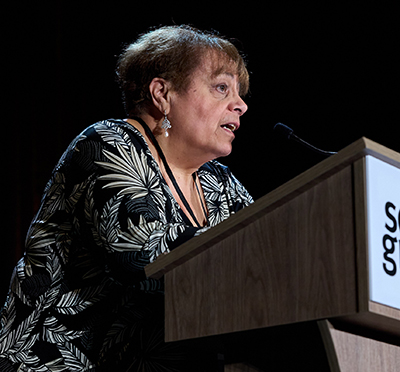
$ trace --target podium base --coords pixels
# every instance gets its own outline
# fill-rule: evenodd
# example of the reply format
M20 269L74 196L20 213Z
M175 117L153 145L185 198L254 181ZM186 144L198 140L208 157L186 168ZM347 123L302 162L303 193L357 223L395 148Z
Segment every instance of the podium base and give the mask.
M259 330L240 332L226 339L219 339L217 343L220 349L229 350L224 356L225 360L225 367L220 371L227 372L287 372L300 369L312 371L327 372L398 372L400 364L400 346L380 341L337 329L327 320L322 320L293 325L281 326Z
M400 365L400 347L395 345L383 342L335 329L329 321L325 320L318 322L320 328L328 358L331 372L395 372L399 371Z

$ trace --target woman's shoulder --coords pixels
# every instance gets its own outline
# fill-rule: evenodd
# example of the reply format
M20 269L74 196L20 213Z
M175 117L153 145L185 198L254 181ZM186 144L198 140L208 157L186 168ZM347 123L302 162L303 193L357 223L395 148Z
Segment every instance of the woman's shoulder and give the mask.
M107 119L95 123L87 127L79 134L75 138L69 145L59 160L54 170L55 171L70 169L74 169L74 167L82 168L91 172L98 167L94 165L96 161L104 161L108 160L104 156L105 151L111 152L118 156L123 149L132 155L132 147L138 153L143 152L147 152L148 148L147 144L140 132L135 128L121 119Z
M122 119L107 119L105 120L99 121L93 124L88 127L81 133L80 137L83 139L87 138L91 140L100 141L104 142L109 145L114 146L117 144L123 145L132 144L139 141L143 143L144 139L140 132L133 126L128 123Z
M104 150L110 151L116 154L119 154L119 149L123 149L129 153L131 153L132 147L138 153L142 151L146 153L149 151L147 143L138 129L121 119L107 119L96 122L84 129L71 143L68 150L72 150L80 152L82 156L90 155L92 154L99 155L103 154Z

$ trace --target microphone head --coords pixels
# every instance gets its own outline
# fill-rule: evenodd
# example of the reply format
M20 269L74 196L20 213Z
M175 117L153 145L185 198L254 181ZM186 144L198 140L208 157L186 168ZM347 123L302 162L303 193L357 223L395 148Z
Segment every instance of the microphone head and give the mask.
M294 130L284 124L279 122L274 126L274 131L276 132L287 139L291 139L290 138Z

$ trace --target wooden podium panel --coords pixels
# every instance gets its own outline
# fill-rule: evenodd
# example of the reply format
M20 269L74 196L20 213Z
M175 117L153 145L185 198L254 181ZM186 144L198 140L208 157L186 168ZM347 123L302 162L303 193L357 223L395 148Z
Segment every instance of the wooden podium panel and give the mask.
M349 166L331 177L234 233L184 264L176 268L165 276L166 296L166 312L174 315L166 319L166 340L177 340L226 333L349 314L357 311L355 266L351 171Z
M365 156L369 154L400 169L400 154L363 138L270 193L222 223L158 259L145 269L148 276L165 277L166 341L174 341L203 338L304 323L329 319L336 326L322 327L327 352L330 356L331 371L353 370L338 365L346 350L342 348L344 335L348 335L347 341L380 349L380 341L394 359L398 358L398 347L394 346L400 339L400 310L369 301L368 237L366 211ZM371 343L364 338L377 339Z

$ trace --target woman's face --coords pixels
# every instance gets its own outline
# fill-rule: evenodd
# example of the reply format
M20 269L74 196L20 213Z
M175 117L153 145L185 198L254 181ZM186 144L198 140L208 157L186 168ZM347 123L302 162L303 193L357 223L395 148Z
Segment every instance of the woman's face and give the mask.
M171 139L177 140L186 147L187 155L193 156L204 162L220 157L229 155L232 149L232 142L235 137L235 131L239 128L240 118L247 110L247 106L239 95L239 84L238 77L229 65L221 69L221 63L216 56L209 58L205 58L203 62L193 75L191 83L183 93L173 92L170 103L170 110L168 117L172 125L170 132ZM217 74L214 72L218 69L223 72Z

